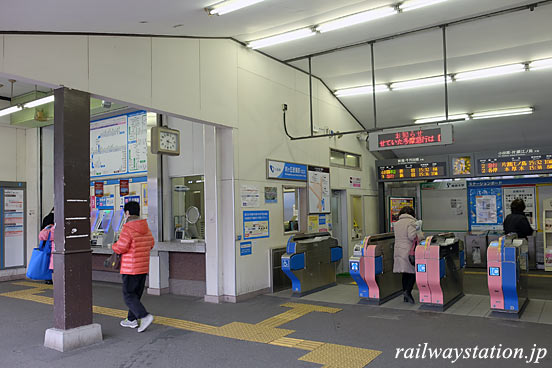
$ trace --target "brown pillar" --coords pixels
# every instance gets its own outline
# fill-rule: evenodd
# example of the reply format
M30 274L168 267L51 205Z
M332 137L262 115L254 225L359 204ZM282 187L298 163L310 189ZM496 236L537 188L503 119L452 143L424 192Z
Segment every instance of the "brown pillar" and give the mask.
M92 279L90 237L89 183L90 133L90 93L64 88L55 89L54 132L54 167L55 219L56 225L55 234L54 271L54 327L61 331L92 324Z

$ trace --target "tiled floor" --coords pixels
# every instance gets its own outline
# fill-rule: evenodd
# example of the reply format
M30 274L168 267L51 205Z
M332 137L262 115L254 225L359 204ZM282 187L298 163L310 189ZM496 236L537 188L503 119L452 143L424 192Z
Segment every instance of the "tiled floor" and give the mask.
M356 285L346 284L339 284L335 286L300 298L292 298L295 300L313 301L340 304L357 304L360 299L358 296L358 289ZM490 317L490 297L485 295L467 294L442 313L462 316L485 317ZM533 322L545 324L552 324L552 300L531 299L520 319L522 321ZM419 303L414 305L402 302L402 295L380 306L365 306L368 308L386 308L404 310L417 310L421 307ZM280 292L268 295L285 298L291 298L291 290L285 290ZM413 294L415 300L418 300L418 293L414 289Z

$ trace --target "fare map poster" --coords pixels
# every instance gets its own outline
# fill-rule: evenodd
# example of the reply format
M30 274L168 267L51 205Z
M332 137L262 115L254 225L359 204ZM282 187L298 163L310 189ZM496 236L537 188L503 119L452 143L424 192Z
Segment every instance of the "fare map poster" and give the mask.
M140 173L147 172L147 115L145 111L141 111L133 113L117 116L91 122L90 133L90 174L91 178L96 178L109 176Z

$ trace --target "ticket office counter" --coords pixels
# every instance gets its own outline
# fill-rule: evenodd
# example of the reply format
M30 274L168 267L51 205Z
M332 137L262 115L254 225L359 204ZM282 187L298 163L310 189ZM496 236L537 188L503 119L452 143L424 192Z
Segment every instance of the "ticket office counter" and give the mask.
M156 243L150 254L150 272L146 282L149 294L159 295L169 293L177 295L183 295L203 297L206 291L205 260L205 242L201 240L191 240L182 242L164 242ZM100 281L116 283L122 283L119 272L104 267L104 261L114 252L109 248L92 248L92 273L93 281Z

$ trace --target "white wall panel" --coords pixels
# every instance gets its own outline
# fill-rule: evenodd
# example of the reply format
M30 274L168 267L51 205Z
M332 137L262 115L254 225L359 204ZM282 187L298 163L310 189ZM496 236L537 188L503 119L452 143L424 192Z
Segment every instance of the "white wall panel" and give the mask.
M82 90L88 90L88 36L82 36L13 35L4 35L4 67L7 72L27 78L57 85L63 85Z
M152 38L152 104L154 108L165 111L170 111L180 115L192 117L200 117L200 81L199 72L200 68L199 51L199 40L189 39L178 39Z
M90 37L89 59L90 65L89 74L90 82L89 86L92 93L146 107L151 106L151 38L117 37Z
M16 177L16 181L26 181L27 174L26 170L27 162L28 162L26 152L26 134L27 130L23 129L16 129L17 133L17 147L16 158L17 166ZM29 161L36 161L35 157L29 157Z
M295 70L281 63L266 57L253 50L243 47L238 47L238 67L259 75L272 81L290 88L295 88Z
M237 52L238 45L231 41L225 40L200 40L200 57L201 105L201 118L206 121L229 126L236 127L238 119Z
M178 177L204 174L203 124L190 122L182 119L168 117L168 127L180 130L180 142L181 154L178 156L168 156L167 159L169 177Z
M18 150L17 147L17 129L9 127L0 127L0 181L17 181L17 162L18 164L17 155Z

